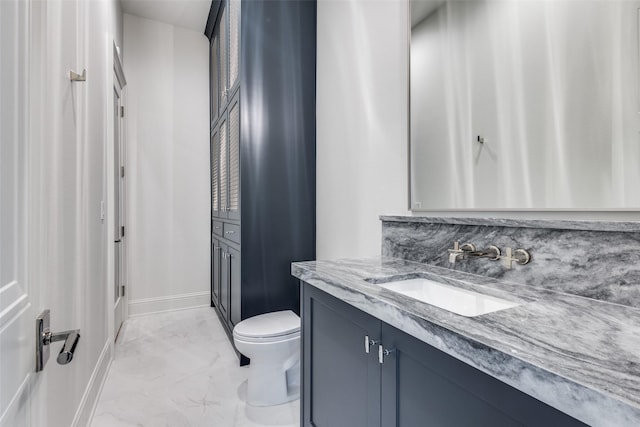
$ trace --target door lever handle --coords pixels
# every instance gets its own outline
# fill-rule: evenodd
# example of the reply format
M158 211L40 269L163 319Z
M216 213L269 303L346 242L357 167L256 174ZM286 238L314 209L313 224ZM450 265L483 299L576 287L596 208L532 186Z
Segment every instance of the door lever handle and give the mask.
M57 362L62 365L70 363L73 359L78 342L80 338L80 330L72 330L56 333L50 332L50 310L46 308L36 319L36 372L42 371L48 360L50 353L50 348L49 346L52 342L65 341L57 358Z
M44 345L50 344L51 342L64 341L64 344L57 358L57 362L62 365L67 364L72 361L75 349L80 337L79 330L70 330L64 332L56 333L46 332L44 338Z

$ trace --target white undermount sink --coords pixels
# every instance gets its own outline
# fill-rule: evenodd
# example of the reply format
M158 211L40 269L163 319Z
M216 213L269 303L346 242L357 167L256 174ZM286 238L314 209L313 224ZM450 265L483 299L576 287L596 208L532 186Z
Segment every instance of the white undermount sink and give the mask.
M422 278L415 278L413 279L403 280L384 283L379 283L379 286L404 295L466 317L472 317L518 306L521 304L499 298L463 289Z

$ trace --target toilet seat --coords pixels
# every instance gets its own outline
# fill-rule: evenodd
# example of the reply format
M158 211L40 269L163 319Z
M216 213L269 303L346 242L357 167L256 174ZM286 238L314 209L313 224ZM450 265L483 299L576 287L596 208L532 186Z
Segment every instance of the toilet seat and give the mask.
M285 342L291 339L299 339L300 335L299 331L289 334L270 337L247 337L239 335L235 333L233 335L235 340L240 342L260 344L276 343Z
M242 321L235 326L233 332L234 337L247 342L267 342L280 341L299 336L300 332L300 318L290 309L285 311L273 312L255 316Z

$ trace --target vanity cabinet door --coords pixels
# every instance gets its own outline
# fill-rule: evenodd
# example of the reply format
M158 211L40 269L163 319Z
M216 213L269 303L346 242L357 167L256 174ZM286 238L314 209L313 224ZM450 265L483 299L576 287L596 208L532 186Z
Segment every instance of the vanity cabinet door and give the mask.
M221 244L220 275L220 285L219 304L218 306L220 313L225 321L228 322L229 316L230 290L230 266L229 247L225 244Z
M241 259L240 252L234 248L228 247L229 267L229 293L230 297L229 308L229 319L231 323L230 326L232 330L237 323L241 322Z
M302 425L306 427L380 427L380 366L377 359L377 346L372 346L369 353L365 352L365 335L377 340L380 334L380 321L310 286L304 284L302 298L303 392Z
M217 238L212 238L212 276L211 280L212 288L212 301L214 305L218 306L220 298L220 286L221 270L220 272L221 264L221 247L220 242Z
M382 340L384 347L390 351L382 364L381 418L383 427L411 427L419 426L440 427L556 426L584 426L586 425L504 383L454 358L383 322L382 327Z

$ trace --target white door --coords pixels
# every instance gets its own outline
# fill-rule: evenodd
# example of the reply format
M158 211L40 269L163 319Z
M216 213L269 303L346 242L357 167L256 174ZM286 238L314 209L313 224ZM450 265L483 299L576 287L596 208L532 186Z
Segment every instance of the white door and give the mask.
M126 83L116 48L114 48L114 92L113 121L114 125L113 142L113 195L114 200L112 213L114 220L114 283L114 336L116 340L125 317L126 302L125 297L126 261L126 234L124 222L125 214L125 187L124 183L125 177L124 155L125 157L124 136L122 90Z
M112 343L106 327L111 300L107 279L107 252L110 242L105 221L101 217L101 201L105 200L106 187L105 154L108 148L106 118L110 111L110 58L107 54L105 29L98 26L110 3L79 0L0 0L0 427L42 427L83 426L87 424L92 405L111 358ZM42 372L35 369L35 318L45 309L50 309L52 333L79 328L81 337L71 363L61 366L56 360L63 343L49 344L50 356ZM70 70L80 73L87 68L87 81L71 81Z
M26 211L26 141L28 137L28 124L25 120L28 94L28 59L27 32L28 4L22 1L4 1L0 2L0 426L28 426L30 422L30 399L25 399L31 386L35 350L33 328L36 309L31 297L39 292L27 278L26 235L27 218Z

